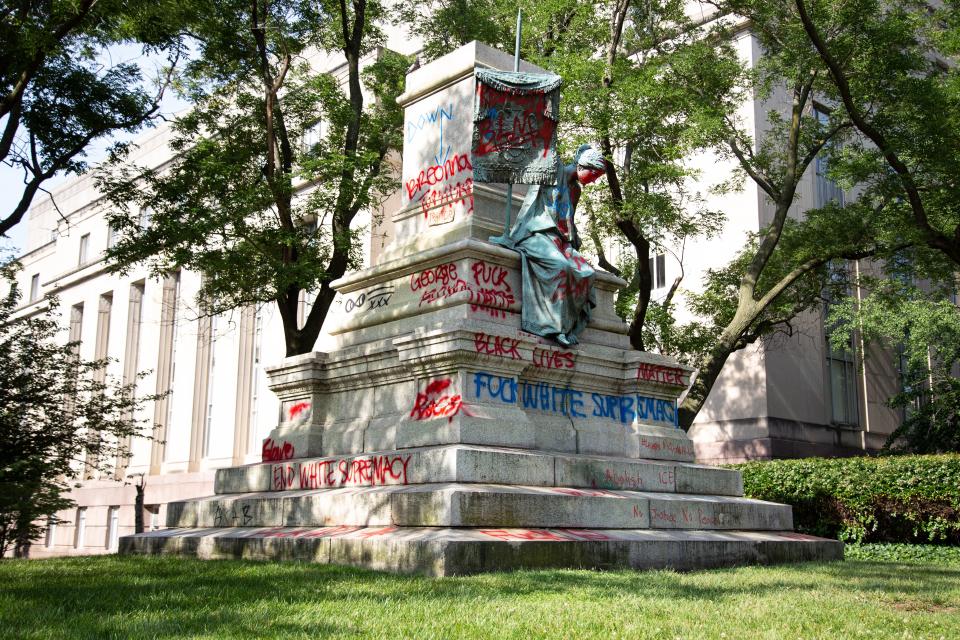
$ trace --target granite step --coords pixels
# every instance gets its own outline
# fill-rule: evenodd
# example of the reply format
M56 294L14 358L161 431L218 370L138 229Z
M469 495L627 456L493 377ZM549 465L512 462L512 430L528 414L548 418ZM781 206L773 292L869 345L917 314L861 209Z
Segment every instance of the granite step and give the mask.
M664 569L685 570L806 561L843 560L843 543L787 531L615 529L547 528L452 528L334 526L330 527L299 527L168 529L120 538L120 554L169 554L207 559L284 560L358 566L374 569L439 576L519 569L567 568L614 569Z
M688 463L593 455L532 452L523 450L465 445L450 445L363 454L288 460L221 469L216 472L215 492L221 494L351 487L398 486L449 482L507 484L603 489L626 489L660 492L741 496L743 491L741 474L737 471Z
M713 496L621 490L485 484L442 483L421 485L364 487L225 495L169 504L166 524L171 527L274 526L382 525L460 527L537 527L792 530L792 512L790 506L732 496Z

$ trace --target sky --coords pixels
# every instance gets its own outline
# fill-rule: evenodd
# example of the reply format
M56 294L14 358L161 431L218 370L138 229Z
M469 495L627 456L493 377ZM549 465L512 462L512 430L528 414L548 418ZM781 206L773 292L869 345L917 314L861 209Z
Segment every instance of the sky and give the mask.
M99 62L106 68L122 62L137 62L147 77L156 77L158 65L165 63L165 59L142 55L139 45L118 45L109 49L100 57ZM23 189L23 172L0 162L0 215L4 216L14 209L20 199ZM0 255L20 255L26 246L27 214L21 222L9 231L6 238L0 236ZM87 148L86 159L90 166L94 166L105 158L107 150L114 141L135 139L147 133L150 129L145 129L134 135L110 136L96 140ZM168 90L161 105L161 113L169 117L185 108L188 104ZM42 184L42 188L51 191L58 186L70 180L72 176L57 175ZM33 201L35 204L51 196L39 190ZM7 123L5 118L0 121L0 125Z

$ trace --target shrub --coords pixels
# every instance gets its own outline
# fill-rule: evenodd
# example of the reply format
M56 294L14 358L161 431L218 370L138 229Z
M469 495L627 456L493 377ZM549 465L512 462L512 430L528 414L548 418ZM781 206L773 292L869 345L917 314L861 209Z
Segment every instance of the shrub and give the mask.
M960 544L960 454L925 455L915 455L822 459L818 458L751 462L733 466L743 473L745 494L749 497L793 505L795 526L798 531L852 542L929 542Z
M152 437L146 420L137 419L146 403L156 400L156 395L134 395L136 380L123 385L107 373L109 360L86 361L79 357L76 342L60 343L60 326L55 299L48 299L37 313L15 317L21 300L15 278L16 266L0 265L0 291L8 286L8 293L0 298L0 560L11 546L16 556L27 556L32 541L42 534L49 516L72 505L68 492L75 479L113 473L118 460L125 459L129 451L128 442L134 436Z
M846 546L844 553L845 559L881 562L912 562L948 565L960 565L960 547L928 544L876 543L869 544L851 544Z

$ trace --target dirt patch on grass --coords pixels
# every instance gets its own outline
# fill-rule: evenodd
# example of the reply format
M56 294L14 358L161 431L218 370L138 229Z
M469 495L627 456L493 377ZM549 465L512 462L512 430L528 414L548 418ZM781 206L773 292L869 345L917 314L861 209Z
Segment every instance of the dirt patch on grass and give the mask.
M890 607L899 611L912 612L941 613L954 613L960 611L960 607L952 605L921 600L904 600L900 601L885 603Z

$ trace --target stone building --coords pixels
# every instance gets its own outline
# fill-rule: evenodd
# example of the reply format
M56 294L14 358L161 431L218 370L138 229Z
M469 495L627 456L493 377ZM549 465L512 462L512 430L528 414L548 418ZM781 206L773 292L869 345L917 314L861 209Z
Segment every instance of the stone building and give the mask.
M83 359L113 358L108 371L117 380L132 381L140 371L148 374L136 384L141 394L169 393L139 417L159 426L154 439L133 438L130 459L110 477L83 481L71 494L78 506L53 518L45 539L32 546L32 557L114 552L119 536L134 532L135 483L144 483L145 528L159 528L165 520L165 505L171 501L212 493L214 469L260 461L263 440L277 424L281 404L268 388L264 367L281 361L285 353L281 319L275 305L265 304L211 317L200 312L196 303L200 274L180 269L162 279L150 277L143 267L123 275L109 274L103 251L115 240L105 216L106 207L90 173L71 180L36 199L26 218L28 229L18 278L24 297L16 315L29 316L46 308L46 296L57 295L66 338L80 342L79 353ZM141 138L130 160L142 166L159 167L170 160L171 128L163 125ZM388 222L364 237L363 264L375 262L392 226ZM335 76L346 69L341 57L318 55L312 62ZM370 211L359 213L354 223L358 228L369 228ZM300 300L301 323L312 301L308 294ZM387 210L398 207L399 192L381 205ZM149 224L149 211L141 211L142 224ZM375 50L361 62L366 65L378 55ZM389 43L403 51L403 42Z

